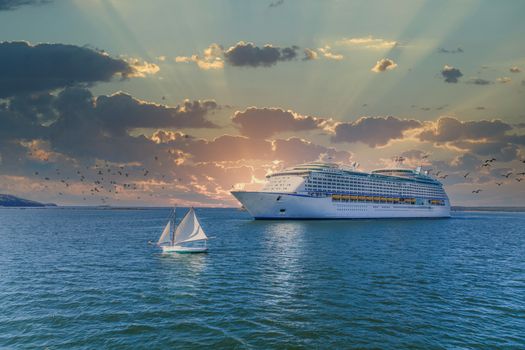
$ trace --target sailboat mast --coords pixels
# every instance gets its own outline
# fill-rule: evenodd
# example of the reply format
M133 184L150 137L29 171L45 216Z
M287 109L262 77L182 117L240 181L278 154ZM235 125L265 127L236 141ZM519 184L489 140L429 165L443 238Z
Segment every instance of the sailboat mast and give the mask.
M172 227L171 240L171 244L174 245L175 226L176 210L176 208L175 207L172 216Z

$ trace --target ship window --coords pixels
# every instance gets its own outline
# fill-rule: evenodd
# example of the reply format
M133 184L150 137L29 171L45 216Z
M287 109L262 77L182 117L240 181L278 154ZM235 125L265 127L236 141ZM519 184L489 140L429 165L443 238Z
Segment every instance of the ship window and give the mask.
M286 210L287 209L281 208L279 211L282 213L284 213Z

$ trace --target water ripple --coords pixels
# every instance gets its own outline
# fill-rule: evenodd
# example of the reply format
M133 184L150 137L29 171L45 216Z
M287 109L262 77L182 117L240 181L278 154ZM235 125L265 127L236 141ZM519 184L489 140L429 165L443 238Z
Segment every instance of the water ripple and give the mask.
M524 233L525 215L504 213L461 213L449 220L266 221L252 221L244 212L222 209L198 210L204 229L217 238L210 241L210 254L166 256L145 243L156 239L167 215L167 210L100 210L90 209L2 210L0 217L0 348L41 348L62 349L125 348L142 349L200 347L237 349L256 348L471 348L525 348L525 290Z

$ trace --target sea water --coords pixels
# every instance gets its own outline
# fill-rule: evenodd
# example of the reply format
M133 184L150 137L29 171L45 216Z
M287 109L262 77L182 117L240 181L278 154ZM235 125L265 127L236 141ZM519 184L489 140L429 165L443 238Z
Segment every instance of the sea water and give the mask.
M169 209L150 209L138 210L53 208L49 209L0 209L0 348L76 349L245 348L457 348L525 348L525 213L454 213L451 219L417 220L279 221L253 221L247 213L234 209L196 209L203 227L210 237L208 254L190 255L164 255L146 242L158 239L169 215Z

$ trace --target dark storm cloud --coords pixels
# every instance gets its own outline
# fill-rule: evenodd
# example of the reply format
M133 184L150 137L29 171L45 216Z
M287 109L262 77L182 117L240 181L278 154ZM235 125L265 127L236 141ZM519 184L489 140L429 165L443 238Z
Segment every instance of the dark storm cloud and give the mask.
M442 142L446 142L466 140L473 140L502 138L506 132L511 130L512 126L500 120L462 121L452 117L442 117L435 123L435 127L424 131L418 135L419 139L423 141Z
M285 110L278 108L260 108L252 107L242 111L237 111L233 116L232 121L239 126L241 134L247 136L257 138L266 138L280 132L293 132L311 130L317 129L325 119L308 116L302 116L289 110Z
M69 156L94 157L116 161L133 161L152 153L155 147L152 141L142 136L130 136L129 131L139 128L212 128L217 126L205 118L209 113L220 107L213 101L185 101L180 105L171 107L138 100L129 95L122 93L94 98L89 90L82 88L67 88L56 96L45 94L38 95L34 98L26 97L16 97L9 100L0 111L0 136L5 140L23 140L40 139L50 143L52 148Z
M495 141L493 142L485 142L463 141L455 141L451 145L458 148L463 149L480 156L493 156L499 160L505 162L514 160L518 158L518 151L519 149L517 145L504 142Z
M463 75L460 70L451 66L447 65L445 65L441 72L441 74L443 77L445 82L450 83L457 83L459 78L463 76Z
M0 42L0 98L23 94L45 91L81 84L89 85L97 82L108 81L114 76L118 74L124 77L134 74L134 68L124 60L112 58L106 54L89 48L62 44L42 44L32 45L26 42Z
M11 10L13 10L21 6L30 5L42 5L48 3L49 3L53 0L0 0L0 11Z
M418 128L423 125L417 120L400 119L391 116L386 117L362 117L354 122L346 122L338 123L335 128L335 135L331 137L334 142L361 142L373 147L386 145L391 140L403 138L403 133L408 130Z
M492 81L480 78L472 78L466 81L467 84L480 85L489 85L494 83Z
M440 53L453 53L451 54L458 53L463 53L464 51L461 47L457 47L459 48L453 49L439 48L438 51Z
M241 41L234 46L225 51L224 54L225 61L229 64L233 66L262 67L269 67L281 61L289 61L296 58L299 47L295 46L282 48L273 46L268 44L262 47L255 46L254 44L249 42L247 43Z
M99 96L96 100L96 115L104 124L108 129L115 130L124 130L136 128L211 128L218 127L204 117L210 111L218 108L217 102L211 100L199 101L184 101L184 103L175 107L170 107L153 103L138 100L127 94L120 92L109 96Z
M518 159L519 145L525 145L525 135L513 134L507 134L515 127L500 120L461 121L452 117L443 117L438 119L432 128L425 130L416 136L421 140L433 142L440 144L446 144L455 148L462 149L479 156L493 156L499 160L504 161L510 161Z

